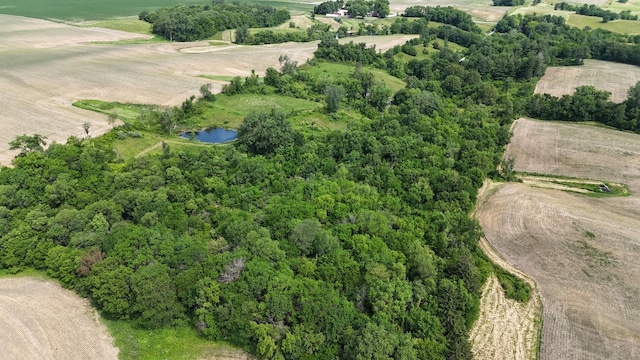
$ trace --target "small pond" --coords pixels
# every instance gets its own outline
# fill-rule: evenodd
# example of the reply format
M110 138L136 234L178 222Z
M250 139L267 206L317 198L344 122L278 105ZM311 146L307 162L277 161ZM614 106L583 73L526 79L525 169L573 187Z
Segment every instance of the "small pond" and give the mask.
M237 137L237 131L220 128L210 128L200 131L194 132L195 138L196 139L202 142L211 143L223 143L235 140ZM190 132L186 132L182 134L181 133L181 137L189 139L190 137Z

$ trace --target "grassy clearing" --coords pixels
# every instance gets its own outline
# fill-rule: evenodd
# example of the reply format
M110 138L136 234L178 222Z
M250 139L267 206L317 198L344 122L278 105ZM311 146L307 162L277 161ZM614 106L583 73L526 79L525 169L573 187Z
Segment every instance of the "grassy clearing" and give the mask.
M312 136L320 133L346 129L348 123L352 121L362 122L367 120L356 112L348 108L341 109L334 118L323 112L321 103L277 95L240 94L233 96L218 95L214 103L205 103L200 114L187 120L188 128L184 125L180 126L175 132L215 127L237 129L248 114L255 111L269 111L273 109L285 112L292 124L293 128L307 136ZM145 154L157 154L161 152L160 143L167 142L173 150L188 151L198 151L198 147L211 145L185 139L174 135L160 134L152 131L136 130L140 135L136 137L127 136L123 139L115 139L112 145L122 160L127 160ZM146 120L149 110L159 110L159 106L122 103L110 103L98 100L82 100L73 104L77 107L106 114L115 113L124 123L137 124L136 128L145 127L150 130L155 127ZM127 131L118 129L113 131L123 131L126 136Z
M562 191L579 193L588 196L600 198L600 197L629 196L631 192L626 184L620 184L597 180L575 178L556 175L541 174L535 173L518 173L517 178L521 180L525 184L536 187L557 189ZM603 186L604 185L609 189L608 193Z
M401 59L408 62L409 61L415 59L421 60L430 57L431 55L440 51L439 49L446 47L455 52L463 52L466 48L457 44L450 42L446 42L441 39L436 39L436 40L429 42L427 46L421 44L414 46L418 54L414 56L401 52L395 55L396 58ZM434 48L434 43L438 43L438 49Z
M312 112L322 106L321 104L311 101L276 95L241 94L233 96L218 95L214 103L207 104L207 108L203 112L196 120L199 127L208 127L215 126L227 128L238 128L246 116L250 113L256 111L267 111L274 109L293 114L298 114L306 112Z
M84 27L98 27L141 34L151 35L152 28L151 24L136 18L124 18L120 19L113 19L93 22L87 25L82 26Z
M493 270L500 284L504 291L506 298L515 300L521 303L526 303L530 300L531 294L531 287L525 281L504 269L498 265L494 264L493 266Z
M618 20L602 23L601 18L574 14L570 14L567 24L580 28L589 27L593 29L599 28L622 34L640 34L640 21L622 20Z
M72 105L82 109L107 114L113 114L117 115L119 119L125 122L130 122L139 118L144 111L155 110L159 108L157 105L146 105L126 103L110 102L105 102L105 101L89 99L90 100L81 100L73 103Z
M61 0L52 1L45 0L0 0L0 13L46 19L57 19L69 21L110 19L114 18L137 15L144 10L151 10L167 6L173 6L179 4L207 4L211 1L203 0L98 0L91 1Z
M129 360L184 359L196 359L215 356L222 353L236 353L241 356L246 356L245 353L226 344L215 343L198 337L197 331L188 327L182 327L153 330L136 329L128 322L108 320L105 322L115 340L115 344L120 349L119 360Z
M339 64L333 63L320 62L316 65L308 67L304 69L315 76L327 76L333 78L338 78L351 77L355 70L355 66L350 65ZM394 93L406 86L406 83L402 80L392 76L382 70L374 68L363 67L363 69L372 73L378 81L383 81Z

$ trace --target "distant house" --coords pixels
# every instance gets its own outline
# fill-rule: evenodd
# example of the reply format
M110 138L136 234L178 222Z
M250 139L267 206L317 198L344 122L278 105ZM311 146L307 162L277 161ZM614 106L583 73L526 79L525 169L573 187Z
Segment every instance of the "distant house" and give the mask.
M325 15L328 17L349 17L348 10L344 8L341 8L333 13L327 14Z

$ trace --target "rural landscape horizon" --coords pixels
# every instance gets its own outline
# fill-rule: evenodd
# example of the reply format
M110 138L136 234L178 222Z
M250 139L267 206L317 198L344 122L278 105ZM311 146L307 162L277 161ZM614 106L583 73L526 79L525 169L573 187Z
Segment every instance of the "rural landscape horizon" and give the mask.
M634 359L640 351L640 0L531 0L468 0L419 2L415 0L288 1L106 0L0 0L0 124L0 340L1 358L102 359Z

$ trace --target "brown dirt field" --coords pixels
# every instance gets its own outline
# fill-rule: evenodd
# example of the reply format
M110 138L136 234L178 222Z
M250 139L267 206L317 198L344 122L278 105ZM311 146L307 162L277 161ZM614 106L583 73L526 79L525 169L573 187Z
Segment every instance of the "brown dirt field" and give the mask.
M531 298L527 304L521 304L514 300L506 298L504 292L495 275L491 275L484 286L480 303L480 310L479 317L472 329L469 337L475 359L531 360L536 359L537 347L540 340L540 333L542 306L539 290L533 280L503 259L483 237L480 242L480 246L484 253L496 264L527 282L532 288ZM482 209L486 200L504 184L486 180L483 186L479 191L476 207L476 213Z
M565 94L573 94L578 86L591 85L601 90L605 90L611 92L610 100L614 102L621 102L626 99L629 88L637 83L640 79L640 67L638 66L589 59L584 61L584 65L580 66L549 67L542 78L538 82L535 89L535 93L547 93L559 97Z
M637 261L640 247L640 136L633 134L586 125L518 119L513 130L514 134L506 154L515 156L515 170L611 181L628 184L633 194L627 197L596 198L557 190L532 187L517 183L506 184L490 196L479 208L476 215L490 244L508 262L533 278L539 287L544 307L541 352L541 359L631 359L640 357L640 266Z
M61 287L56 282L28 277L9 277L0 279L0 358L16 360L51 359L94 359L98 360L118 358L118 350L114 345L106 327L99 322L99 318L86 299L81 298L72 292Z
M71 104L77 100L86 99L168 105L177 105L189 96L198 94L199 87L206 82L212 83L215 90L220 90L222 82L202 79L198 75L247 76L253 68L260 75L269 67L279 67L278 57L284 53L301 64L310 58L317 47L317 43L293 43L258 46L209 46L209 42L183 43L159 43L137 44L101 43L132 39L142 36L113 30L77 27L37 19L0 15L0 88L4 90L0 95L0 120L3 130L0 134L0 164L8 165L16 152L9 151L8 143L18 135L38 133L47 137L51 141L64 142L69 135L83 136L81 124L88 121L92 124L90 135L97 136L109 130L106 116L75 108ZM377 49L384 50L407 41L408 36L385 36L353 39L376 45Z

